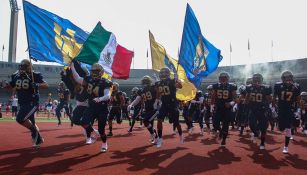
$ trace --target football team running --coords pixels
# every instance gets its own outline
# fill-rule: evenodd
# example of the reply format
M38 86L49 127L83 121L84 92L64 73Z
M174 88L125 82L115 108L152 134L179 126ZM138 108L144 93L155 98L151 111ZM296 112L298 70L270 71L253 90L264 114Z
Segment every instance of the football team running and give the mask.
M243 135L249 128L251 142L256 144L259 137L260 141L259 146L260 151L266 149L266 138L268 127L273 131L276 126L283 133L285 140L282 152L286 154L289 152L289 143L294 134L301 128L303 133L307 136L307 116L305 111L307 107L307 92L301 92L299 84L295 82L292 72L284 71L281 75L281 81L276 83L274 87L264 84L264 79L262 75L257 73L248 78L245 84L238 87L235 83L230 83L230 75L226 72L220 72L217 83L207 86L207 93L198 90L193 100L187 101L177 101L176 96L176 90L182 88L182 84L176 73L172 79L170 68L162 68L159 73L159 79L155 82L148 74L141 79L142 88L134 87L130 99L125 92L120 91L118 83L110 81L102 77L104 70L102 66L98 64L92 65L90 72L80 66L80 62L74 61L61 72L61 81L58 87L59 103L55 109L55 113L58 120L58 126L62 125L61 118L61 110L64 109L71 122L71 126L76 125L82 127L86 136L85 144L94 144L99 136L102 140L100 152L107 152L108 148L107 137L113 137L113 120L115 119L117 124L121 124L123 119L129 119L129 128L127 132L131 133L137 120L142 122L148 131L151 143L158 148L163 147L163 122L167 117L175 132L179 134L179 144L184 144L184 136L180 121L181 113L189 134L193 134L194 123L198 123L200 128L199 132L202 136L206 130L220 141L220 146L226 146L230 126L239 130L238 134ZM32 70L32 63L25 58L20 64L18 71L12 75L9 83L2 82L1 87L13 90L13 93L17 95L19 107L16 120L20 125L30 130L33 146L38 147L45 141L35 122L34 113L38 110L39 98L39 90L48 87L41 74ZM54 104L49 96L47 104L48 117ZM76 106L72 111L69 107L69 99L76 99ZM97 120L98 130L92 127ZM108 135L105 130L107 124L109 129ZM157 121L156 128L153 121Z

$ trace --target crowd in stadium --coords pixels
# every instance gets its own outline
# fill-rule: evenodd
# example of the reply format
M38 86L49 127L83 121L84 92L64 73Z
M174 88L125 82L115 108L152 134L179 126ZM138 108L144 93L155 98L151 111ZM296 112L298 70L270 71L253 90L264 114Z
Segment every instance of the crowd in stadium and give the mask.
M94 144L99 136L102 142L101 153L108 150L107 138L113 136L113 121L120 125L123 120L129 120L128 134L132 132L136 121L140 121L147 129L152 144L159 148L163 146L163 123L166 118L173 127L174 134L178 133L180 145L184 143L184 137L180 115L183 119L189 134L193 134L196 130L195 123L199 124L199 133L204 136L207 132L209 137L216 137L220 142L220 146L226 146L226 140L231 138L228 134L229 128L237 129L239 135L245 135L249 129L251 142L258 145L261 150L266 149L266 137L268 129L281 131L280 136L286 139L282 150L285 154L289 152L289 142L297 132L302 132L307 136L307 116L305 111L307 106L307 92L301 92L299 84L295 82L295 78L291 71L284 70L281 75L281 81L276 83L274 87L264 84L263 76L259 73L254 74L247 80L245 85L238 86L229 82L231 76L226 72L220 73L216 83L207 86L207 92L197 91L194 99L190 101L177 101L176 96L176 90L182 88L181 81L176 74L171 78L171 72L169 68L162 68L159 73L159 80L154 81L150 76L144 76L141 80L142 87L133 87L131 97L126 96L126 92L120 91L119 84L102 77L104 70L102 66L96 63L91 68L89 72L80 66L79 62L74 61L65 69L61 72L61 79L58 88L58 99L53 99L49 93L48 99L43 105L39 105L39 89L48 88L48 84L44 80L41 74L32 70L32 63L26 59L21 61L18 71L11 76L11 82L1 82L1 88L12 89L14 94L7 105L0 103L0 109L6 108L7 113L12 105L12 114L18 123L30 130L34 147L39 147L44 141L38 127L35 122L35 111L44 111L49 119L56 115L59 128L62 124L61 120L64 110L70 121L71 128L75 125L83 128L85 136L85 144ZM76 99L76 106L72 108L71 99ZM98 131L93 126L96 121L98 125ZM17 102L19 107L17 113Z

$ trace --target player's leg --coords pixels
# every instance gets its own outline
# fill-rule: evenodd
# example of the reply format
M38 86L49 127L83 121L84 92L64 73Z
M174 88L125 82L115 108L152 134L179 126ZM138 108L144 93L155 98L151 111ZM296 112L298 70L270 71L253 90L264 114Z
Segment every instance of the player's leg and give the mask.
M156 110L151 111L147 112L146 112L142 114L143 122L144 120L144 125L147 129L150 134L151 138L151 142L153 145L156 141L157 137L158 137L153 125L153 122L156 117L158 113L157 114Z
M108 115L108 120L109 132L107 136L111 137L112 135L113 137L113 131L112 133L113 128L113 124L112 126L114 118L116 114L115 112L116 112L114 108L112 107L109 114Z
M22 105L21 104L20 109L17 115L16 120L19 124L28 129L31 131L31 135L34 146L35 145L38 143L38 145L41 144L42 140L38 130L38 128L35 124L34 113L36 112L37 108L37 106L35 106L28 104L30 105Z
M101 149L100 151L104 153L105 152L108 150L107 137L106 133L105 132L105 128L107 120L108 112L108 110L106 106L101 106L101 108L95 110L97 111L95 112L98 117L98 129L102 142Z
M56 112L56 116L58 120L58 125L61 125L61 111L64 105L65 104L60 102L57 107L55 111Z
M71 128L73 125L73 121L71 113L72 111L71 112L69 108L67 103L66 105L65 103L64 107L65 111L71 122Z
M249 120L249 126L252 132L251 133L251 141L254 143L256 143L256 138L258 137L259 133L258 134L257 120L256 115L254 111L250 111L248 116Z
M268 118L265 114L265 111L262 111L258 113L259 127L261 134L261 138L260 136L261 141L260 145L260 149L265 149L265 142L267 130L269 123Z
M226 139L228 135L228 133L230 122L231 113L230 109L225 109L225 110L222 114L222 119L221 117L222 123L221 136L222 140L221 142L221 146L225 146L226 144Z

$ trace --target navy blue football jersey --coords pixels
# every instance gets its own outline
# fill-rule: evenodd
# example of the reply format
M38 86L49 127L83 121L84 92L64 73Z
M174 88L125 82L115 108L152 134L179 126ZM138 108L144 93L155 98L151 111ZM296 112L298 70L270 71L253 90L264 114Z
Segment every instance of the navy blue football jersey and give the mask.
M78 88L81 88L77 90L79 91L75 93L76 100L80 101L78 102L83 102L87 100L89 97L89 93L88 95L86 88L87 90L87 88L83 86L79 86Z
M24 74L20 74L17 72L11 76L11 80L10 83L11 87L15 88L17 93L18 102L20 105L29 103L31 101L37 103L38 98L33 98L34 91L38 94L38 90L36 87L35 91L34 88L32 86L32 79L31 75ZM43 77L40 73L36 72L33 72L33 76L35 84L36 83L44 83Z
M213 84L213 90L214 90L216 94L215 99L216 106L219 108L224 108L226 103L230 102L234 100L233 94L232 92L237 90L237 86L235 84L229 83L225 84L217 83L215 84Z
M60 102L68 102L68 98L70 93L68 89L59 89L57 90Z
M156 98L156 90L155 86L151 85L153 86L148 86L144 87L144 90L143 88L141 92L142 100L143 100L145 105L145 109L146 111L150 111L154 110L154 107L153 106L155 102Z
M263 108L268 106L269 104L269 103L266 98L266 96L268 96L272 94L272 89L270 86L262 85L261 85L258 87L251 85L247 85L246 88L247 95L249 95L249 108L252 109L263 109Z
M98 80L91 78L93 77L88 76L84 79L87 84L87 88L86 90L89 96L89 104L97 104L92 100L97 97L101 97L105 95L104 92L105 89L111 88L112 84L112 82L108 80L103 78ZM105 102L101 102L99 103L103 103Z
M122 91L113 91L111 95L111 106L116 107L120 107L121 104L124 97L123 98L123 94Z
M295 83L288 86L285 84L281 82L279 82L274 85L274 95L275 99L277 96L278 100L278 106L280 109L287 108L291 108L295 107L295 105L297 98L300 94L301 90L299 84Z
M159 93L161 97L162 105L167 105L177 103L176 96L176 83L174 79L165 79L167 80L162 80L155 83L156 88L158 89L158 93Z

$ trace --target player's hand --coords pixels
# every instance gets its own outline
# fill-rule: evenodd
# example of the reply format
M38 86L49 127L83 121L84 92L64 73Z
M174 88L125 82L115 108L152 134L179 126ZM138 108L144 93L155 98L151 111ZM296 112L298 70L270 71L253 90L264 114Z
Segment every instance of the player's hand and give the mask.
M129 105L127 107L127 111L130 111L130 108L133 106Z
M178 80L178 74L176 74L178 73L174 74L174 79L177 80Z
M301 118L301 114L298 112L296 112L294 113L296 120L300 120Z
M157 99L156 98L154 105L153 104L154 109L158 109L160 107L161 103L161 101Z
M235 104L232 109L234 113L235 112L238 110L238 106L239 105Z
M99 97L97 97L92 100L97 103L101 102L101 101Z

